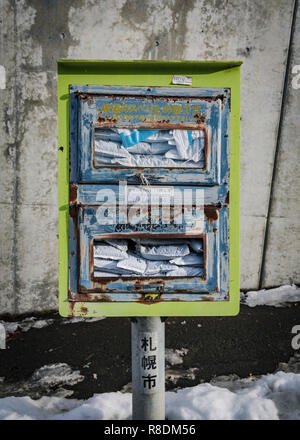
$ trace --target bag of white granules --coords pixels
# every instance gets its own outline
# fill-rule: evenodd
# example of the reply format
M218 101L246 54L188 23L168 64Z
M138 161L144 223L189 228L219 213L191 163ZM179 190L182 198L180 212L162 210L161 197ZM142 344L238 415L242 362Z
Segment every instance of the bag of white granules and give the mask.
M125 252L121 250L116 248L116 247L104 244L95 244L93 250L94 248L94 257L96 257L104 259L117 260L121 260L127 258L128 256L127 252Z
M114 247L120 250L121 251L125 252L129 249L128 248L127 240L117 239L105 239L104 241L109 244L109 245Z
M191 239L189 244L193 251L197 253L203 251L203 242L202 240L192 239Z
M117 142L121 143L121 139L120 135L116 132L110 129L99 129L95 131L95 140L118 141Z
M184 244L185 245L172 245L150 246L146 246L140 245L137 249L141 256L147 259L152 260L169 260L173 259L177 257L182 257L189 254L190 252L188 245Z
M141 142L137 144L127 148L127 150L129 153L150 155L163 154L170 150L171 146L166 142L159 142L153 143Z
M117 266L117 264L119 260L107 260L99 258L94 258L94 269L98 271L110 272L115 273L119 275L128 273L127 271L122 269Z
M145 272L144 275L147 276L155 275L155 274L163 276L165 272L171 271L176 269L176 265L170 264L170 263L163 260L162 261L156 260L152 260L154 261L149 260L148 262L147 260L147 267Z
M204 269L199 267L193 266L183 266L174 270L167 272L167 277L174 277L181 276L185 277L200 276L202 277L204 274Z
M118 261L117 266L122 269L125 269L131 272L134 272L140 274L144 274L145 271L147 266L147 262L143 259L131 255L126 259Z
M117 157L130 157L130 155L127 151L122 145L122 144L118 142L95 139L95 152L101 160L101 156L106 156L114 158Z
M204 255L191 254L193 253L190 254L183 257L179 257L169 261L171 262L169 263L175 264L179 266L203 266L204 261L203 256Z

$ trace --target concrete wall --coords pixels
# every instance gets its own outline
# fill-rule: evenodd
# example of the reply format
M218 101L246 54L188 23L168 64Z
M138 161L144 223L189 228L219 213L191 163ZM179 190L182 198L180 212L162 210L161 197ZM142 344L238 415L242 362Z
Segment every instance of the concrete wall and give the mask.
M300 91L291 88L292 66L300 62L296 49L300 43L300 16L299 10L291 46L290 42L295 0L271 0L264 2L257 0L164 0L0 0L0 66L0 138L1 146L0 199L1 207L0 238L1 242L0 273L0 314L8 313L13 314L57 309L57 249L58 245L57 216L57 159L56 58L115 59L243 60L242 75L241 164L241 289L276 286L288 282L300 283L299 250L300 215L298 198L300 189L299 155L300 139L299 117L300 113ZM286 71L288 75L286 94L284 88Z

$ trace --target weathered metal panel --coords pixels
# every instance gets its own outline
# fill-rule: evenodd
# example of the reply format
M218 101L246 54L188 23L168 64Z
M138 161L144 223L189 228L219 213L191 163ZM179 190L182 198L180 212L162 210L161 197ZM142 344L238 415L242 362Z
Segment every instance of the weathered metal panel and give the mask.
M154 233L149 231L149 225L142 225L138 233L125 226L121 233L116 233L116 225L99 225L96 219L97 207L88 206L79 209L78 222L80 226L80 265L79 292L86 293L96 292L109 293L132 292L145 290L155 292L159 289L156 287L160 284L162 292L171 293L180 293L185 294L181 299L193 300L193 293L206 292L221 292L217 299L224 300L228 292L228 220L227 207L217 208L213 206L206 209L205 230L200 232L187 225L184 232L174 230L177 225L173 225L173 230L169 229L168 233L164 230L162 234L157 227ZM163 279L152 278L148 280L138 279L129 280L120 278L116 280L103 279L100 283L93 278L93 257L92 252L94 239L113 238L141 237L145 238L149 236L153 238L173 238L203 237L205 244L205 267L206 271L205 278L196 277L190 278L177 277L173 279ZM213 216L209 218L210 212L211 207ZM220 284L220 271L222 275Z
M140 301L142 295L159 293L159 301L166 301L174 299L188 301L210 300L221 301L228 300L228 246L229 136L230 94L228 89L179 89L175 90L155 88L117 88L72 86L70 90L72 95L70 111L78 115L70 118L71 163L77 160L79 165L76 183L71 178L70 201L73 207L70 232L70 262L76 254L79 271L70 269L70 295L75 294L74 300L94 294L93 301L104 301L103 294L107 300ZM144 168L140 170L118 167L95 167L93 159L93 143L95 127L170 129L205 129L205 167L201 169ZM130 279L120 276L116 279L99 279L94 277L93 245L96 240L135 237L171 237L176 238L202 237L204 245L204 277L145 278L141 279L134 276ZM162 190L169 193L172 222L164 224L160 221L153 223L148 211L153 191L162 192ZM117 206L114 223L105 224L97 218L102 192L111 194L111 206L106 202L105 207L112 210ZM175 192L179 191L190 191L191 196L189 213L194 220L185 222L185 216L175 204ZM144 223L121 222L121 216L137 203L146 209ZM199 229L199 221L195 215L195 194L201 185L203 189L204 226ZM159 219L162 215L163 206L151 206L151 217L154 211ZM126 185L126 206L124 206L124 194L120 194L120 182ZM163 182L180 183L181 186L158 186ZM140 185L143 176L147 185ZM165 115L175 109L175 115ZM176 216L180 216L182 222L176 222ZM78 106L74 105L77 96ZM148 184L155 181L156 186Z
M110 88L101 87L97 93L97 88L74 86L70 90L78 96L79 128L78 132L79 158L79 182L102 182L113 183L117 180L125 180L131 184L141 184L145 178L148 183L157 184L177 183L182 184L203 184L210 185L220 183L221 164L228 153L226 149L228 133L221 130L221 124L225 125L229 115L230 89L183 89L149 88L115 88L111 94ZM116 126L129 128L170 129L175 128L205 131L205 164L203 168L130 168L114 166L96 168L93 164L93 143L95 129L99 127L111 128ZM73 130L72 122L77 123L71 120L71 130Z

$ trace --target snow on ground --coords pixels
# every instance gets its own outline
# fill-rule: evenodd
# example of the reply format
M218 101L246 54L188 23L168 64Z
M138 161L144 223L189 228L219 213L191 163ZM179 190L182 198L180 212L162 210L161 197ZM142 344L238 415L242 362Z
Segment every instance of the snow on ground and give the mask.
M253 307L261 305L266 305L278 307L282 307L288 305L288 303L291 303L300 301L300 288L295 285L285 285L278 288L270 289L266 289L255 291L250 291L246 293L241 293L241 303Z
M72 323L77 323L82 322L87 323L91 323L99 321L105 319L105 317L98 317L94 318L90 317L91 318L79 317L74 317L70 318L61 318L61 322L60 323L64 325Z
M169 383L173 383L171 384L176 385L179 380L184 379L190 380L194 381L196 377L196 374L199 369L197 368L192 368L192 367L185 370L167 368L165 371L166 382Z
M0 320L0 325L3 325L6 332L6 336L12 334L18 330L19 331L26 332L33 328L39 329L51 325L55 323L63 324L63 325L75 323L82 322L90 323L105 319L105 317L90 318L76 317L69 318L49 319L39 319L35 317L28 317L21 321L10 322L8 321Z
M59 363L57 364L53 364L45 365L33 372L32 376L25 380L14 382L6 381L5 378L0 378L0 396L22 396L26 395L36 399L46 395L64 397L68 397L73 394L73 390L67 388L84 380L84 376L80 374L79 370L73 371L69 365L65 363Z
M189 388L180 389L176 392L166 392L166 417L170 420L231 420L300 419L300 374L280 372L256 378L239 379L235 376L219 378L210 383L205 383ZM127 393L116 392L95 395L87 400L78 400L59 397L43 397L37 400L33 400L28 397L7 397L0 400L0 419L10 420L14 419L40 419L77 420L84 419L125 420L131 418L131 394Z
M54 320L55 319L39 320L34 317L28 317L21 321L11 322L0 320L0 324L4 326L6 332L6 336L12 334L18 330L25 332L26 332L32 328L42 328L47 326L53 324Z
M184 348L180 349L165 349L165 359L167 364L171 365L175 365L182 364L183 362L183 356L186 356L188 352L188 349Z

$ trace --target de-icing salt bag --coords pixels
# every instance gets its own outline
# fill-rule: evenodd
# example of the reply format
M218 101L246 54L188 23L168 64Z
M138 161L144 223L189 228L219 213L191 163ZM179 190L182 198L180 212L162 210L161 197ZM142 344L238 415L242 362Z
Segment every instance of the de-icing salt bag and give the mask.
M117 266L117 262L120 260L109 260L98 258L94 258L94 265L95 271L99 271L115 273L115 274L122 275L128 273L126 270L124 270Z
M203 255L193 254L192 253L183 257L180 257L170 260L170 263L175 264L179 266L203 266L204 260Z
M164 273L173 270L177 269L176 265L173 265L163 260L152 260L154 261L151 260L147 261L147 267L145 273L148 276L157 274L160 275L164 276Z
M121 139L120 135L116 132L110 129L99 129L95 130L95 140L98 140L114 141L121 143Z
M165 157L173 159L181 159L191 160L197 163L204 160L204 146L205 142L203 130L199 131L183 130L173 129L173 135L175 142L176 148L177 149L173 148L166 153Z
M152 260L169 260L173 259L177 257L182 257L189 254L190 252L188 245L184 244L182 245L174 245L148 246L139 245L137 249L141 256L147 259Z
M204 274L204 269L200 267L192 266L182 266L180 267L179 267L175 270L169 272L168 271L166 276L171 277L181 276L184 277L201 276L201 278Z
M131 255L126 259L118 261L117 266L122 269L125 269L131 272L134 272L139 274L143 274L145 271L147 266L147 262L143 259Z
M96 140L95 138L95 153L99 156L118 157L116 156L123 157L130 157L129 153L126 150L119 142L102 140L100 139Z
M108 245L104 244L95 244L93 250L94 248L94 257L105 259L117 260L121 260L128 257L128 256L127 252L125 252L113 246Z
M156 154L163 154L170 150L171 146L166 142L154 142L150 143L146 142L141 142L137 144L127 148L127 151L131 153L138 154L145 154L149 155Z

